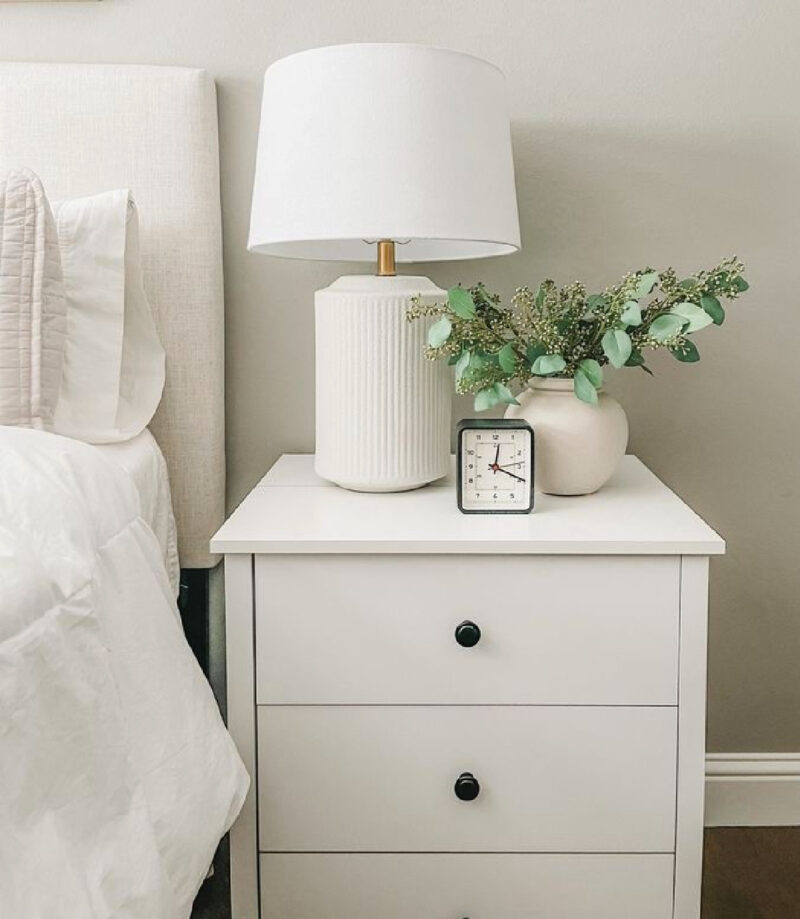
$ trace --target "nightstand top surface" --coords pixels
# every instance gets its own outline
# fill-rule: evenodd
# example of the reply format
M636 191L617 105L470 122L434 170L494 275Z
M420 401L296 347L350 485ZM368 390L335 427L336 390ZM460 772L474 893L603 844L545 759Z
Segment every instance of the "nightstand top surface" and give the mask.
M210 541L212 552L267 554L347 553L372 554L580 554L715 555L725 553L725 541L633 455L625 456L611 481L593 496L557 497L536 493L536 507L530 515L463 515L456 506L454 460L448 477L415 491L387 494L349 492L316 476L313 455L283 455Z

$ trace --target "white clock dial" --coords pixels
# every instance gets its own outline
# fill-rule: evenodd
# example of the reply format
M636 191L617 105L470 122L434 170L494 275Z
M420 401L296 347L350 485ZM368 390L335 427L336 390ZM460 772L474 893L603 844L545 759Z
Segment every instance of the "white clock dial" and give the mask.
M531 496L532 442L530 430L523 428L467 428L461 431L461 484L461 502L464 510L529 510Z

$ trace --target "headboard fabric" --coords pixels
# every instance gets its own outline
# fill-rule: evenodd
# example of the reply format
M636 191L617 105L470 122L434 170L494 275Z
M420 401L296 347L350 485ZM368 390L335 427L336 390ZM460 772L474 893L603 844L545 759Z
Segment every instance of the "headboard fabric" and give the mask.
M77 197L118 188L130 188L138 205L145 285L167 355L167 382L161 405L150 427L166 456L179 535L179 550L182 567L210 567L218 560L208 552L209 539L225 517L224 432L224 329L217 107L214 82L206 72L184 68L118 65L0 63L0 175L10 168L27 166L40 175L49 198Z

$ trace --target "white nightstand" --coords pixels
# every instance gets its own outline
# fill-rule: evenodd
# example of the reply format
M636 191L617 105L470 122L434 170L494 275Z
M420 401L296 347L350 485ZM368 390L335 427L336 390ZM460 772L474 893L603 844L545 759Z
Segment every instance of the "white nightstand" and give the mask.
M346 492L315 477L311 456L284 456L213 538L212 550L225 553L229 726L255 783L231 838L231 881L235 919L531 919L695 919L699 918L703 815L708 556L724 552L723 540L631 455L603 491L581 499L540 496L531 516L464 516L457 511L452 479L415 492L378 495Z

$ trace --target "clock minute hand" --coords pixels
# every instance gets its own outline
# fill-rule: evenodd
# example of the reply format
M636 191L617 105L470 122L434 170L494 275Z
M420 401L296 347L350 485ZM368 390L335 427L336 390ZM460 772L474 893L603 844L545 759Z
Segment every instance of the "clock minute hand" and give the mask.
M522 482L526 481L525 479L501 467L498 467L499 471L503 472L505 474Z

